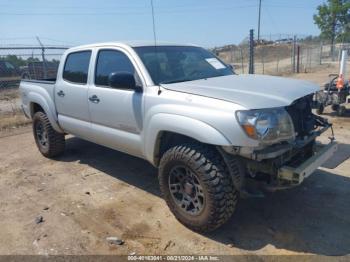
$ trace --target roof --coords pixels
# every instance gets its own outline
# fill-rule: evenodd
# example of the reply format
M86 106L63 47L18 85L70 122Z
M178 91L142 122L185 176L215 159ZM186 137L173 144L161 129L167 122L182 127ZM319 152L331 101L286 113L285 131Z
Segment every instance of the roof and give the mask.
M132 47L149 46L156 46L154 45L161 46L196 46L192 44L175 43L173 42L166 42L162 41L158 42L157 40L156 44L154 41L127 41L123 42L120 42Z
M90 48L94 47L103 46L127 46L132 47L151 46L155 46L155 42L153 41L115 41L111 42L107 42L97 43L85 45L77 46L71 48L73 49ZM167 42L156 42L156 46L197 46L193 44L183 44Z

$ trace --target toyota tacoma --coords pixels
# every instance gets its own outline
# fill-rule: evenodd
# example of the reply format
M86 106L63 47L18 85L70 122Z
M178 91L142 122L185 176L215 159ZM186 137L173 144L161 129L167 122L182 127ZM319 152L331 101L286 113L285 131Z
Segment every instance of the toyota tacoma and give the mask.
M22 80L20 86L23 110L26 116L32 119L34 139L39 150L45 157L53 158L63 153L65 146L65 136L69 134L147 160L158 169L160 190L168 206L178 220L191 229L200 232L214 230L226 222L234 212L239 197L257 196L265 191L289 188L300 184L329 158L338 147L332 135L328 144L322 144L316 141L317 137L331 127L327 120L312 113L313 94L320 88L311 82L263 75L236 75L233 68L205 49L191 45L124 43L112 42L75 47L66 51L61 59L56 79L46 80Z

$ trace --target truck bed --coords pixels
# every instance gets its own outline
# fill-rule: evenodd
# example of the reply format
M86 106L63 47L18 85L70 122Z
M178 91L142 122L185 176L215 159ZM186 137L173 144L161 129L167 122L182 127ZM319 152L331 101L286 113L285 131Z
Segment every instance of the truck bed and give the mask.
M47 112L50 112L50 117L55 120L56 110L54 101L55 97L54 94L56 79L52 78L53 79L39 79L41 80L23 79L21 80L19 88L21 92L22 100L22 107L26 115L29 117L31 116L30 109L31 108L30 104L31 102L36 103L42 106L48 107L43 109Z
M49 78L45 79L21 79L21 82L39 83L48 84L55 84L56 80L56 78Z

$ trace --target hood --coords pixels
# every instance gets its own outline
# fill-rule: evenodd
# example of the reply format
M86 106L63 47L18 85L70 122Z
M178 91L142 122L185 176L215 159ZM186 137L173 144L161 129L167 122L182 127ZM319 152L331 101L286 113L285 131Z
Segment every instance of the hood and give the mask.
M230 75L226 76L170 84L162 84L163 87L170 90L219 99L235 103L243 106L248 109L254 109L278 107L287 106L297 99L320 90L319 86L311 82L300 80L278 77L263 75Z

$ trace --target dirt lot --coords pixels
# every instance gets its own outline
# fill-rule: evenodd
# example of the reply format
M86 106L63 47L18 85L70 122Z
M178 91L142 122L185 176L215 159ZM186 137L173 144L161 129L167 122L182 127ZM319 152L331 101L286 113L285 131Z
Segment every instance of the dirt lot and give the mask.
M137 254L273 254L297 254L350 255L350 159L333 169L320 168L299 187L290 190L267 194L265 198L241 200L231 221L214 233L200 235L189 230L176 221L159 195L156 170L145 161L72 137L67 137L67 148L64 156L56 160L50 160L41 156L36 147L29 127L19 129L15 132L2 133L0 140L0 254L129 254L133 252ZM342 148L337 155L350 153L350 117L336 118L329 112L328 116L334 123L337 140L342 144ZM126 241L122 246L109 245L105 238L109 236L116 236ZM324 73L297 76L299 77L324 82ZM39 216L43 216L43 222L37 224L35 220Z
M20 107L21 102L18 88L14 89L0 89L0 132L8 131L9 130L14 131L12 130L26 125L30 123L25 117Z

